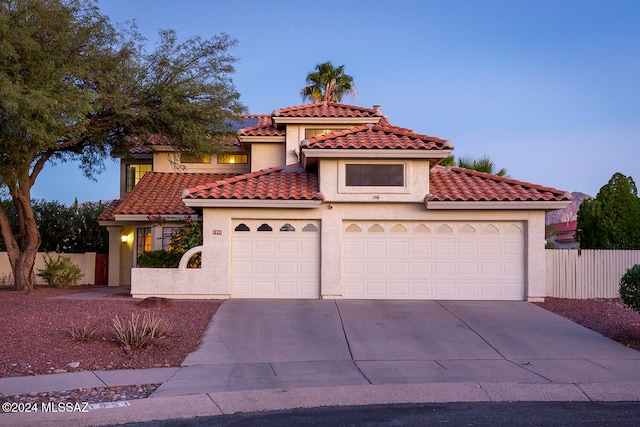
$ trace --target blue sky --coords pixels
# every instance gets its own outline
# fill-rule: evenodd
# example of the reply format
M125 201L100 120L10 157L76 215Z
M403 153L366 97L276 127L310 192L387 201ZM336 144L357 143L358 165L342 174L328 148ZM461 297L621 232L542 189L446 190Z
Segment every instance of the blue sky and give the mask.
M386 0L302 2L298 1L148 0L100 0L100 9L115 22L134 20L150 45L156 41L158 29L174 28L181 38L197 35L207 37L224 32L240 42L230 53L238 58L234 80L242 101L252 113L271 113L274 109L302 104L299 92L307 75L318 63L330 60L353 76L358 92L353 104L369 107L380 103L392 124L453 141L455 155L490 156L499 168L505 167L512 178L571 191L581 191L594 196L616 171L640 179L640 2L619 0L492 0L390 1ZM31 196L70 203L77 197L79 201L117 198L118 192L117 162L108 161L106 170L95 183L83 177L76 164L49 166L40 176Z

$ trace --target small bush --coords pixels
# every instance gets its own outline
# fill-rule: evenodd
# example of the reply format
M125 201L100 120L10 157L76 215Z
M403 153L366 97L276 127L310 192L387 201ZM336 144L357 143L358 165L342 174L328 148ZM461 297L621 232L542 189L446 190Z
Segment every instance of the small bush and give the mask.
M79 342L86 342L92 337L96 330L89 330L89 326L86 323L82 326L75 323L72 323L68 330L73 340Z
M154 251L150 251L144 252L138 257L137 262L138 267L147 268L174 268L178 266L182 254L178 254L164 250L156 250Z
M640 312L640 264L637 264L627 270L625 274L621 279L619 292L621 297L625 304L635 311Z
M161 318L156 318L146 312L141 321L139 315L133 314L128 322L116 316L112 322L112 326L118 340L125 348L138 349L147 347L157 340L168 336L172 329L172 325Z
M14 286L15 284L14 279L11 273L7 273L5 274L1 274L0 277L0 288L10 288Z
M44 279L48 284L57 288L65 289L78 283L83 275L80 268L72 263L71 259L67 257L61 257L58 253L58 257L55 260L47 254L44 255L45 265L45 269L40 271L37 275Z

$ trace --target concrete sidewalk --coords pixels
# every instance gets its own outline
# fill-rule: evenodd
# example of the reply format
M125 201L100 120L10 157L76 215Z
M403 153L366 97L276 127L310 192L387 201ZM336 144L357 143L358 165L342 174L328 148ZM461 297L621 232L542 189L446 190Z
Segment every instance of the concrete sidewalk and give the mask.
M7 395L38 391L163 382L151 398L128 402L125 407L96 409L86 413L1 414L0 425L24 425L36 423L90 425L305 407L389 403L507 401L640 401L640 353L526 302L357 301L284 301L230 300L223 304L204 334L201 346L186 358L181 368L86 372L0 379L0 393Z

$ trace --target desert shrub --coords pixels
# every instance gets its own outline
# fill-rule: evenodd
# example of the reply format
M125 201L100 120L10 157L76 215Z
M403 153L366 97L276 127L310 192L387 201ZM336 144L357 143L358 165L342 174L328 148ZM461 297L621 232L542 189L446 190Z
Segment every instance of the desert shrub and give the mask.
M10 288L14 286L15 285L13 276L10 272L5 274L0 274L0 288Z
M44 256L45 265L45 269L40 271L37 275L44 279L48 284L57 288L65 289L78 283L83 275L79 267L72 263L71 259L67 257L63 257L58 254L57 258L54 259L46 253Z
M75 323L72 323L70 327L66 330L70 333L72 340L79 342L86 342L92 337L96 330L90 330L88 324L86 323L82 326Z
M137 258L137 266L144 268L174 268L178 266L181 256L182 255L173 252L169 252L165 250L156 250L144 252Z
M637 264L627 270L621 279L619 291L621 297L625 304L635 311L640 312L640 264Z
M146 312L142 319L136 314L132 314L131 318L128 322L116 316L112 321L112 326L118 340L125 348L138 349L147 347L157 340L166 337L171 331L173 325L163 319L155 317Z

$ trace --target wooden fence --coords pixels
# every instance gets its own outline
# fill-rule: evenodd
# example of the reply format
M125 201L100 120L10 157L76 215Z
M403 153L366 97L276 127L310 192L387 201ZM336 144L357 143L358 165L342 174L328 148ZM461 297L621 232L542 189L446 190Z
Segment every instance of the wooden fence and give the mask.
M618 292L620 279L630 267L636 264L640 264L640 250L546 250L546 284L547 296L552 297L580 299L603 298L616 298L620 296Z

